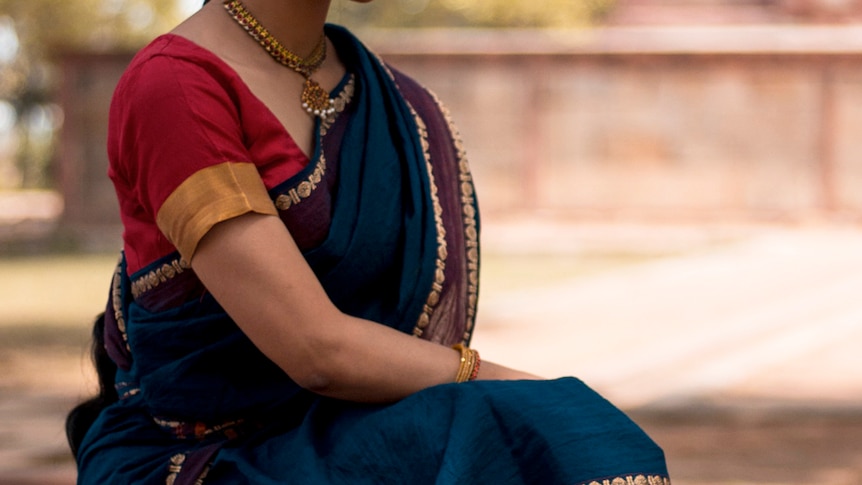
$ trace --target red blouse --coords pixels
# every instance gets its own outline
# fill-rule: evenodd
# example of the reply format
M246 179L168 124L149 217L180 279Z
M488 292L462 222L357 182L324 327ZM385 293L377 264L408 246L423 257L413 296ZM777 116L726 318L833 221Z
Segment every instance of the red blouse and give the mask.
M184 259L189 260L199 240L215 223L249 212L276 214L275 206L266 191L301 171L310 161L272 112L254 95L236 72L212 53L179 36L169 34L159 37L138 53L119 82L111 105L108 136L109 174L115 185L124 229L124 248L130 274L179 249Z

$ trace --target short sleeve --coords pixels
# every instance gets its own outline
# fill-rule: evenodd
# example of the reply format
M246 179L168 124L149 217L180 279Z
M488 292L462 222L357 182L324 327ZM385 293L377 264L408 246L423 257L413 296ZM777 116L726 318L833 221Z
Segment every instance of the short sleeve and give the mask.
M201 238L217 223L247 213L277 214L258 171L246 148L235 95L224 73L190 61L169 56L153 56L132 66L118 85L112 104L109 125L109 153L113 178L122 180L144 212L150 215L166 238L177 248L183 258L190 261Z

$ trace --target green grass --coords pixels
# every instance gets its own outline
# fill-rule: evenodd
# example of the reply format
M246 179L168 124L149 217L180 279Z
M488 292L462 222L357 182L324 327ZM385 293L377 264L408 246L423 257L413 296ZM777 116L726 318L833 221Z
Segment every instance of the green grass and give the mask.
M42 346L77 348L86 345L94 316L104 310L117 255L83 255L69 254L0 258L0 347L24 349ZM485 296L500 292L554 284L558 282L586 276L652 259L648 256L619 254L594 254L562 255L551 254L515 255L493 254L483 254L481 277L481 293Z
M112 276L118 255L48 255L4 258L0 258L0 328L89 328L94 316L105 308Z

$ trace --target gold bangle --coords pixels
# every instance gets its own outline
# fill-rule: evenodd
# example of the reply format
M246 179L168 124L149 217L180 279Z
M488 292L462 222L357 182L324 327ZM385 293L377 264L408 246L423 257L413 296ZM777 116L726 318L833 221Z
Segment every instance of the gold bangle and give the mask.
M469 381L473 381L477 379L480 368L481 362L480 356L478 351L474 350L475 363L472 369L471 374L468 379Z
M461 344L455 344L452 348L461 352L460 363L455 382L458 383L469 381L474 372L474 370L477 365L477 352Z
M460 362L458 372L456 373L455 382L460 383L464 382L463 375L465 366L469 357L469 349L461 344L455 344L452 348L460 352Z

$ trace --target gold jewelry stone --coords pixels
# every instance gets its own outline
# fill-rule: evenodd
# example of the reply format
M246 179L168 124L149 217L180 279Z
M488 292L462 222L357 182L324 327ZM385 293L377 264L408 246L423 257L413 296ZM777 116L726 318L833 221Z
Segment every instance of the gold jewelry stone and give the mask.
M245 7L240 0L225 0L224 7L231 16L251 37L255 39L274 60L302 75L306 79L301 97L302 106L310 115L324 119L328 118L335 113L335 100L331 99L328 92L315 81L311 77L322 65L326 58L327 52L327 47L325 34L321 34L321 38L308 58L303 58L284 47Z

